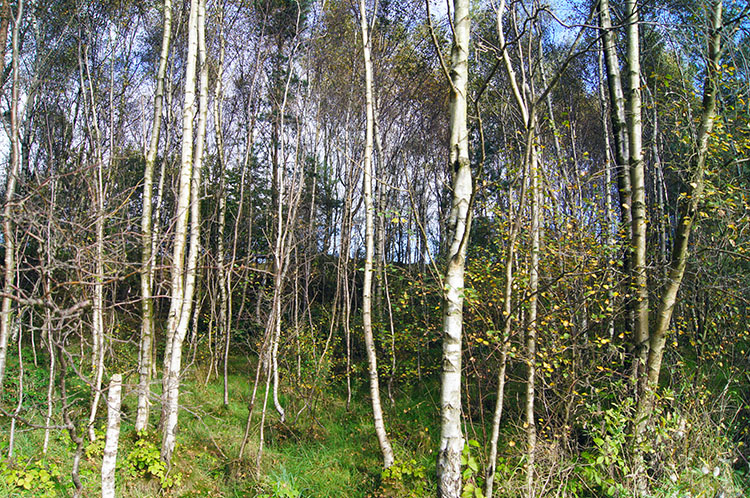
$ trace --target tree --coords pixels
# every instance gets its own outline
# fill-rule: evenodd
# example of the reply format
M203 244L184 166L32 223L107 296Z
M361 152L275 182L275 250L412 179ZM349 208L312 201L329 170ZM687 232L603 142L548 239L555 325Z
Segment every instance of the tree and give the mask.
M685 273L691 232L698 219L700 203L703 197L709 152L708 145L715 121L721 69L722 11L723 1L717 0L710 9L710 26L708 32L708 50L701 113L697 131L694 158L690 168L690 180L687 186L687 190L681 201L680 211L674 238L667 282L662 292L656 312L656 322L649 339L649 348L643 385L643 390L638 400L635 421L636 466L635 471L638 492L643 495L647 494L643 456L641 447L654 410L655 399L666 341L679 290Z
M366 248L362 303L363 325L369 368L370 388L375 428L384 461L384 469L392 466L394 462L393 451L385 429L381 405L376 352L373 336L372 317L372 286L374 239L374 207L372 191L372 166L374 125L373 92L373 81L371 57L371 40L369 32L365 0L359 0L359 10L365 74L366 112L366 139L363 160L364 165L363 183L366 224L365 230Z
M19 85L20 27L23 16L24 1L20 0L18 4L13 28L12 43L12 88L10 118L11 122L10 137L11 146L10 169L6 178L5 201L3 208L3 233L5 254L4 259L4 278L2 302L0 312L0 394L4 391L3 385L7 358L7 349L12 317L13 291L15 275L15 236L13 220L13 204L22 162L19 126L19 108L20 90ZM3 3L5 9L8 4L7 0Z
M185 81L183 120L182 155L179 177L179 190L176 210L175 239L173 248L170 310L168 318L164 365L162 408L162 438L161 459L169 465L175 447L178 416L179 378L181 370L182 346L185 339L191 314L200 242L200 198L201 174L208 106L208 67L206 63L205 24L205 0L191 0L188 27L188 51ZM198 127L193 145L193 119L195 108L196 66L200 62L200 74L198 118ZM188 214L190 219L190 248L185 266L185 251L188 229Z
M164 90L171 36L172 8L171 0L164 0L163 34L156 81L151 132L145 163L143 187L143 204L141 229L142 237L141 278L141 330L138 366L139 377L138 386L138 403L135 426L137 431L147 430L150 408L150 399L151 363L154 322L154 306L152 295L156 256L152 249L154 244L152 203L154 168L158 152L164 102Z
M450 92L450 114L449 165L452 177L452 199L448 224L450 241L447 266L443 283L443 354L441 384L441 432L437 467L438 483L438 495L442 498L458 498L461 493L461 455L464 443L461 427L461 377L465 258L471 225L471 214L473 187L469 150L467 119L468 59L469 54L470 26L469 2L465 0L455 0L454 5L454 35L451 53Z

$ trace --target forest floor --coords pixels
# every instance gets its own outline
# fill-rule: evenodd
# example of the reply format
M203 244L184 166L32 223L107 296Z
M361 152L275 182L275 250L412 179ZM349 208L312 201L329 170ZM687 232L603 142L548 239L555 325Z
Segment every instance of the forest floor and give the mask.
M382 459L373 428L368 385L353 381L351 402L347 408L345 391L326 389L325 395L282 391L281 400L287 411L287 423L281 424L269 395L260 473L257 464L260 418L263 403L262 388L258 392L249 439L242 460L237 457L245 428L255 369L245 357L234 357L230 363L229 383L230 403L223 405L223 380L215 375L206 383L207 368L189 369L181 390L178 442L171 471L164 468L158 457L159 438L153 432L139 438L133 427L136 404L134 389L135 375L125 379L122 410L123 414L116 475L118 496L124 498L143 498L160 496L189 497L344 497L397 496L408 487L423 492L431 491L435 465L434 450L439 432L438 413L435 403L440 392L400 393L392 404L385 395L384 411L399 462L399 477L394 483L402 491L382 486L381 471ZM52 431L47 455L41 451L45 431L17 425L12 458L8 458L10 424L5 417L0 424L0 497L72 497L73 487L70 475L74 446L65 430ZM85 497L100 495L100 474L107 406L104 400L100 408L97 426L98 441L85 444L80 472ZM39 366L25 365L24 405L22 414L41 424L46 405L46 367L39 361ZM89 397L84 384L68 386L70 397L84 400L74 413L84 424L87 417ZM10 363L7 378L17 375L17 364ZM152 413L152 426L158 422L159 413ZM13 393L7 391L4 397L12 402Z
M223 378L214 373L206 383L207 368L190 366L181 388L178 443L170 470L160 461L158 433L136 434L133 425L136 410L135 373L130 371L125 378L116 480L119 498L243 498L247 497L276 498L327 497L373 498L435 496L435 465L439 431L439 375L423 375L419 382L405 382L394 393L394 403L389 400L386 378L381 387L385 420L397 460L389 474L383 473L381 455L374 432L368 384L353 374L351 399L347 407L346 378L334 377L326 383L312 379L283 378L280 399L288 418L282 424L269 394L261 462L257 463L263 395L262 385L258 391L249 438L242 459L238 459L255 375L255 361L238 354L230 360L229 405L223 404ZM73 496L71 469L75 447L66 430L52 430L47 454L42 453L44 430L17 424L10 458L10 421L0 417L0 498L58 498ZM723 489L731 490L726 498L747 496L749 480L726 460L730 443L716 427L692 433L693 455L675 480L666 473L654 481L655 497L715 496ZM612 466L624 463L613 459L611 448L600 456L592 441L577 442L590 448L577 455L562 450L559 443L541 433L537 449L540 496L553 496L562 489L565 496L589 497L602 496L586 483L599 482L607 490ZM503 496L517 496L523 488L523 459L518 451L523 429L511 421L521 419L510 405L506 408L495 492ZM48 372L45 359L41 354L35 367L25 351L24 394L20 417L42 425L47 404L46 391ZM86 438L80 471L84 497L99 497L107 404L102 401L96 426L98 439L90 444ZM487 440L487 428L467 420L467 452L464 456L464 483L481 485L481 446L470 439ZM67 383L71 416L83 426L88 418L91 390L72 373ZM10 358L2 404L4 410L18 405L18 361ZM519 399L522 384L510 383L507 397ZM610 417L607 423L607 441L614 440L616 421ZM159 415L156 403L151 418L151 427L157 426ZM153 384L155 396L161 386Z

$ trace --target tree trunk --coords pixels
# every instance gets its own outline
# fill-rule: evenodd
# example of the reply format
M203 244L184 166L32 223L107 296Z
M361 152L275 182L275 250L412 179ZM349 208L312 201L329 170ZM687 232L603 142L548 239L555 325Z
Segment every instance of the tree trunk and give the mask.
M115 471L119 439L120 431L120 422L121 414L120 410L121 402L121 398L122 378L121 374L114 374L111 379L109 386L108 401L108 419L105 444L101 470L101 478L102 498L115 498Z
M154 266L151 260L155 257L153 253L152 203L154 167L158 150L164 98L164 83L169 52L171 32L172 10L171 0L164 0L163 34L159 65L157 73L151 136L145 162L141 228L142 237L141 280L141 333L139 345L138 382L138 396L135 431L147 430L150 408L151 356L154 322L154 313L152 296L154 272Z
M225 243L224 239L225 235L227 207L226 180L226 161L224 151L224 143L222 126L223 84L223 79L225 44L223 14L223 10L219 16L220 32L220 43L219 66L214 97L215 135L216 139L217 155L219 163L219 210L217 250L220 304L218 321L220 334L224 339L223 364L223 402L225 406L229 406L228 369L228 365L231 337L231 318L230 309L231 291L228 273L232 271L232 266L227 271Z
M443 352L441 386L441 426L440 443L437 466L438 496L442 498L458 498L461 493L461 454L464 444L460 422L461 418L461 378L465 256L468 243L471 221L471 206L473 187L469 154L467 120L467 95L470 25L469 0L454 0L454 38L451 56L450 131L450 164L452 175L452 200L449 220L450 242L447 267L443 284L444 315L443 320Z
M602 109L601 113L601 117L604 139L605 151L604 179L603 186L604 192L605 224L604 228L605 240L607 251L605 255L606 260L610 262L615 250L615 242L613 229L614 215L613 217L611 188L612 182L611 174L612 168L612 156L610 146L608 119L609 106L606 97L604 82L604 54L603 43L599 45L598 56L598 84L600 105ZM609 315L607 325L608 335L611 342L614 338L615 332L613 316ZM609 284L608 297L611 307L614 307L614 290ZM609 262L606 266L611 266Z
M620 67L615 44L615 37L611 19L609 0L600 0L600 24L602 32L602 40L610 101L610 117L612 124L615 147L615 157L620 205L621 220L620 221L626 231L626 237L629 241L632 220L631 209L631 190L630 177L628 171L629 145L625 109L625 102L620 73ZM625 269L629 267L627 252L625 258Z
M182 158L179 183L179 194L176 215L172 276L172 291L165 356L165 370L163 383L162 434L161 459L169 464L175 446L178 415L179 378L181 366L182 344L186 336L191 310L200 240L200 208L199 195L207 111L208 78L205 51L205 0L191 0L188 40L188 52L185 82L185 96L183 122ZM193 119L195 107L195 93L196 59L199 54L201 63L199 120L194 153L193 155ZM183 275L187 235L188 207L190 216L190 249L184 280Z
M646 258L646 212L644 166L642 150L642 121L641 112L639 18L637 0L626 0L627 20L627 68L629 85L627 102L630 176L632 191L632 213L631 246L632 250L631 269L631 291L635 300L634 306L635 318L633 337L635 356L633 367L633 378L638 380L638 395L643 390L642 381L648 353L649 328L648 285Z
M10 116L11 142L10 168L6 180L5 203L3 209L3 234L5 255L4 256L4 280L2 304L0 310L0 395L5 391L3 387L7 356L7 350L12 318L12 296L14 292L15 262L15 238L13 218L13 205L21 162L21 156L18 109L19 103L19 60L20 56L19 45L20 24L23 17L24 0L19 0L12 35L12 90ZM4 0L4 7L8 0Z
M364 336L367 352L369 369L370 389L375 429L381 451L383 455L384 468L389 468L394 462L393 451L385 428L381 404L377 364L376 349L373 336L372 319L372 287L374 240L374 210L372 190L373 120L373 78L370 51L370 42L365 0L360 0L359 4L361 33L363 42L365 77L366 105L366 141L363 161L364 165L363 183L366 223L365 235L366 241L366 254L364 268L363 297L362 306Z
M534 498L534 470L536 443L536 432L534 412L535 398L536 360L537 338L537 312L539 277L540 232L541 228L539 167L536 146L532 144L530 161L531 187L531 260L529 272L529 309L527 319L526 345L527 349L527 370L525 420L524 426L526 430L527 440L527 459L526 494L528 498ZM529 133L529 139L534 140L534 133ZM533 125L534 119L532 112L532 130L536 129Z
M656 322L650 340L647 367L647 377L643 391L638 401L636 419L636 466L635 470L639 494L646 494L645 471L642 452L639 447L645 436L654 409L655 397L668 330L687 262L689 237L698 215L698 208L703 195L705 184L706 161L708 153L708 141L714 124L720 73L722 18L722 0L716 0L712 10L711 27L709 31L709 46L701 115L698 129L695 159L691 167L691 178L681 207L672 249L672 255L667 282L662 294L656 313Z

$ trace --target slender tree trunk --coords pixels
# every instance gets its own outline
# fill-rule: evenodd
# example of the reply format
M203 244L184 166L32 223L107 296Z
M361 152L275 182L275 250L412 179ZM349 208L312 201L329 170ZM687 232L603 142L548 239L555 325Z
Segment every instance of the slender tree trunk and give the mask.
M680 214L675 233L668 278L656 311L656 322L650 338L647 366L647 377L643 391L638 401L636 416L636 440L635 471L638 493L644 496L647 492L644 462L640 444L644 438L653 413L662 359L672 315L686 267L690 234L698 216L698 210L705 186L706 161L708 154L708 142L715 120L720 75L722 20L722 0L716 0L712 9L708 45L708 54L701 115L698 129L695 158L691 168L691 180L688 184L687 193L680 208Z
M369 367L370 389L375 429L381 451L383 455L384 468L388 468L395 462L392 448L386 432L381 405L376 350L373 336L372 319L372 286L374 239L374 210L372 188L373 124L374 117L373 106L373 79L367 16L365 0L360 0L359 4L361 33L363 42L365 77L366 107L366 141L364 155L364 172L363 176L366 223L365 235L366 241L366 254L364 268L363 299L362 303L363 327Z
M631 235L632 259L631 263L632 275L631 288L634 299L635 325L633 332L633 340L635 348L635 359L633 367L633 378L638 380L638 394L643 391L642 379L645 379L645 367L648 355L649 325L648 292L648 284L646 260L646 211L644 165L642 147L642 121L641 112L639 18L637 0L626 0L627 26L627 71L629 84L627 104L630 178L632 189L632 226Z
M223 11L219 15L220 33L219 67L214 97L215 130L217 153L220 166L219 191L219 209L217 254L218 260L219 292L220 296L219 327L221 335L224 339L223 364L223 402L226 407L229 403L228 372L228 365L231 337L231 319L230 310L231 290L228 275L232 268L227 269L225 243L224 238L225 234L227 205L226 182L226 162L224 151L222 112L223 98L223 78L225 46Z
M0 311L0 395L4 391L3 386L7 356L7 349L12 319L12 298L15 279L15 238L13 218L13 205L21 164L21 154L19 124L19 60L20 56L19 41L20 24L23 18L24 0L19 0L13 28L12 41L12 89L10 114L11 130L11 144L10 167L6 180L5 201L3 209L3 234L5 255L3 295ZM3 10L7 7L8 0L4 0Z
M4 64L6 52L8 30L11 19L11 10L10 6L11 2L10 0L2 0L2 4L0 7L0 61L4 61L2 65L4 70ZM2 78L2 73L0 70L0 97L4 96L3 95L2 89L5 82Z
M84 438L76 425L73 421L70 411L70 405L67 393L66 378L66 373L68 370L66 352L61 344L57 344L60 350L59 359L60 357L59 382L61 395L62 415L65 426L69 436L75 447L72 458L71 473L71 478L75 488L73 494L73 498L78 498L82 495L83 487L80 478L80 462L83 451Z
M180 171L178 204L176 213L175 238L173 253L172 298L168 320L167 347L165 354L165 368L163 393L161 459L169 464L175 446L178 414L179 378L181 366L182 344L186 336L191 310L200 240L200 184L207 112L208 80L205 50L205 0L191 0L188 36L188 52L185 82L185 95L183 123L182 161ZM200 99L198 129L196 135L195 154L193 154L193 120L195 105L196 60L199 56L201 65L200 78ZM190 215L190 251L188 255L187 269L183 280L183 271L185 267L185 248L187 240L188 214Z
M23 406L24 394L24 378L25 372L23 360L22 349L23 338L22 327L20 324L21 315L23 314L23 309L19 314L17 349L18 359L18 367L19 371L18 376L18 389L16 395L18 399L11 421L8 439L8 458L11 459L14 457L14 449L17 419Z
M115 470L120 432L121 406L121 400L122 378L121 374L114 374L111 379L109 386L108 401L108 420L101 472L101 480L102 498L115 498Z
M515 258L516 230L517 223L512 223L508 241L508 248L506 254L505 281L503 296L503 318L504 322L500 355L500 364L497 377L498 383L496 404L493 416L492 429L490 444L490 455L485 478L485 497L491 498L493 494L494 477L496 472L499 432L503 412L508 350L512 324L512 296L513 274L513 263ZM509 196L509 202L512 195L512 191Z
M626 231L626 237L629 241L632 221L631 208L631 187L628 167L629 147L628 132L625 109L625 102L615 41L615 35L611 20L609 0L600 0L599 6L600 22L602 33L602 40L610 101L610 117L612 124L615 147L615 157L620 204L621 222ZM628 258L626 253L625 265L629 268Z
M279 118L277 124L277 137L275 145L274 173L273 180L275 184L277 221L273 254L274 268L274 291L272 304L273 324L273 331L270 346L270 364L273 381L273 403L282 423L285 421L285 411L279 399L279 388L280 380L278 362L278 351L281 339L282 301L282 292L288 266L290 240L294 215L299 198L290 191L289 196L289 201L286 212L287 217L285 221L284 203L286 174L286 161L285 116L293 70L294 53L297 47L296 43L288 60L287 75L279 105ZM298 4L296 23L299 30L300 8ZM295 155L295 169L298 165L299 155Z
M541 229L539 163L535 145L531 145L531 159L530 163L531 181L531 260L529 272L529 309L527 319L526 347L527 345L527 375L525 417L525 423L527 442L527 459L526 494L528 498L534 498L534 473L536 446L536 430L534 413L535 403L536 358L537 340L537 312L539 276L540 234ZM529 136L533 140L533 133ZM535 130L533 124L531 129ZM532 115L532 124L534 119Z
M461 494L461 453L465 444L461 428L461 373L465 259L471 224L471 204L473 188L468 141L467 112L468 63L470 30L469 0L454 0L454 37L451 58L450 129L450 166L452 174L452 200L449 221L450 244L448 254L448 263L443 283L444 299L442 374L441 381L441 432L437 468L439 498L458 498Z
M492 432L490 443L490 456L486 472L485 483L485 496L491 498L493 493L494 475L496 470L499 430L503 412L508 352L512 330L512 298L514 277L513 272L513 267L516 257L516 243L525 204L527 179L529 175L529 159L533 143L527 131L526 148L522 180L519 197L519 204L511 220L506 255L505 278L503 293L503 334L501 338L500 363L498 374L497 400L493 417ZM508 195L509 212L511 212L513 194L511 189Z
M87 128L89 136L94 145L96 166L94 173L95 243L95 281L93 287L94 293L92 305L92 335L93 339L92 362L92 368L94 372L94 381L92 387L93 394L87 428L89 439L93 442L96 438L94 425L101 396L101 387L104 370L105 339L104 334L103 286L104 274L103 264L104 250L104 191L103 178L104 158L102 150L102 139L98 123L95 96L89 62L88 47L84 47L82 55L79 46L79 69L81 86L83 90L83 102ZM110 84L110 92L113 85L113 78L111 73Z
M605 151L604 179L605 227L604 232L607 251L605 257L609 262L614 254L615 248L615 242L613 228L614 217L612 207L612 197L611 192L612 180L611 176L612 166L612 156L610 146L610 141L608 121L609 106L607 100L604 81L604 54L603 43L599 45L598 58L598 83L600 104L602 108L601 117L604 139ZM610 341L614 340L614 320L611 314L609 315L607 326ZM614 307L614 290L610 284L608 291L608 298L611 306Z
M141 223L142 245L141 272L141 333L139 345L138 382L138 398L135 425L135 431L143 431L147 429L150 409L151 356L154 324L154 312L152 295L154 274L154 266L151 259L155 257L153 252L152 201L154 168L158 150L164 99L164 86L171 35L172 9L171 0L164 0L163 36L158 70L157 74L151 135L145 161L143 196L143 209Z
M51 313L49 309L45 309L45 313L43 327L44 334L48 345L49 359L48 386L47 387L47 410L45 418L45 431L43 445L43 454L46 455L49 447L50 427L55 404L54 401L54 379L56 364L56 360L55 349L53 345L52 327L51 320ZM49 289L48 276L45 276L46 283L44 288Z
M626 248L623 255L623 269L630 287L633 281L632 264L633 255L631 247L633 222L632 205L632 190L629 163L630 152L629 147L629 132L626 119L625 102L615 41L615 35L611 19L609 0L599 0L599 17L602 34L602 47L607 75L607 84L610 102L610 117L614 139L615 165L619 197L620 223L623 238L626 243ZM634 328L634 307L631 300L628 304L627 322L629 330Z

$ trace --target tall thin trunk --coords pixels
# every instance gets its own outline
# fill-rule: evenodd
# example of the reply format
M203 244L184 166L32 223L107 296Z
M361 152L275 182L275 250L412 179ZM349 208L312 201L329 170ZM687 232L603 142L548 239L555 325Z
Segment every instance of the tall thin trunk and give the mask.
M223 362L223 402L226 407L229 403L228 366L231 337L231 322L230 307L231 291L226 263L225 236L227 203L226 184L226 161L224 151L222 112L223 98L223 78L225 46L223 11L219 14L220 34L219 66L214 96L214 102L215 130L217 153L219 164L219 205L218 238L217 249L220 305L219 309L219 329L224 341Z
M11 19L11 10L10 6L11 2L10 0L2 0L2 4L0 7L0 61L3 61L3 70L4 68L4 64L6 52L8 30ZM3 89L5 81L1 78L3 76L0 72L0 96L3 96L2 87Z
M151 135L145 161L141 227L142 241L141 273L141 333L139 345L138 382L138 396L135 431L147 430L150 410L151 352L153 339L154 313L152 294L154 273L152 261L154 257L153 250L152 203L154 168L158 150L164 99L164 86L171 35L172 9L171 0L164 0L164 13L162 42L159 65L157 74Z
M341 226L341 232L339 258L337 265L337 296L342 293L342 323L344 331L346 352L346 375L347 395L346 408L349 409L351 402L352 395L351 376L351 333L350 329L351 307L351 298L349 286L349 253L350 249L352 197L353 181L349 174L346 183L347 188L346 195L344 202ZM333 318L331 327L333 327Z
M120 431L121 411L121 400L122 378L121 374L114 374L110 380L108 398L108 420L104 450L101 471L101 480L102 498L115 498L115 471Z
M643 454L639 443L643 441L653 413L662 359L672 315L686 267L690 234L698 216L698 208L702 198L705 185L706 161L708 154L708 141L715 121L721 59L722 1L716 0L713 6L708 44L708 54L701 115L698 129L694 159L690 173L691 177L687 187L687 193L680 208L680 214L675 233L668 278L656 312L656 321L653 332L649 338L650 344L647 365L647 377L643 391L638 401L636 416L636 438L635 473L637 481L637 491L642 495L647 494Z
M200 241L200 184L207 112L208 89L205 38L205 0L191 0L188 40L188 54L186 72L183 123L182 160L180 171L178 204L176 213L175 238L173 253L172 298L168 320L167 347L165 358L162 419L162 440L161 459L169 464L176 442L176 433L178 417L179 379L181 366L182 344L186 336L191 311ZM196 134L195 151L193 153L193 119L195 108L196 61L199 57L201 67L198 129ZM190 217L190 248L184 279L188 213Z
M626 231L626 239L629 241L632 221L631 208L631 187L628 166L629 151L628 132L625 108L625 101L620 72L620 67L615 44L615 35L611 19L609 0L600 0L599 4L600 24L602 32L602 40L610 101L610 117L612 124L615 147L615 157L620 205L621 223ZM626 253L625 262L628 269L628 258Z
M94 381L92 387L93 395L88 423L88 435L90 440L94 441L96 437L94 425L101 396L101 386L104 370L105 339L104 335L103 290L104 270L103 266L104 248L104 183L103 179L104 159L102 148L102 141L96 109L96 103L88 56L88 47L84 47L82 55L79 51L79 68L81 85L83 89L83 99L84 111L88 133L94 145L96 166L94 173L95 243L95 272L94 293L92 305L92 333L93 339L92 366L94 373ZM113 80L113 70L110 79L110 100L112 100ZM110 169L113 154L113 150L110 154Z
M6 180L5 202L2 217L4 246L4 279L2 305L0 312L0 395L4 391L3 386L7 356L7 349L12 319L12 300L15 272L15 238L13 216L13 205L21 162L21 154L19 124L19 60L20 56L19 43L20 24L23 18L24 0L19 0L13 28L12 41L12 90L10 116L11 132L11 144L10 167ZM4 0L4 10L8 1Z
M459 498L462 485L460 467L464 440L461 428L461 374L465 259L471 224L471 206L473 186L468 143L467 109L468 64L470 29L469 0L454 0L454 38L451 56L450 129L450 156L449 161L452 174L452 201L449 219L450 243L448 253L448 263L443 284L444 317L443 322L443 352L441 386L441 408L442 420L437 468L438 486L438 496L442 498Z
M534 413L535 403L536 358L537 340L537 311L539 278L540 233L541 229L539 165L536 147L532 144L530 161L531 183L531 259L529 271L529 306L528 310L526 339L527 369L525 419L524 425L526 429L527 441L527 459L526 494L528 498L534 498L534 473L536 446L536 430ZM529 137L533 139L533 134Z
M381 405L376 350L373 336L372 321L372 285L374 242L374 210L372 188L373 124L374 119L373 104L373 78L371 58L371 50L365 0L360 0L359 4L361 33L363 44L363 52L365 72L366 112L366 139L364 155L363 183L366 223L365 233L366 245L366 254L364 268L363 297L362 305L363 327L369 367L370 389L375 429L381 451L383 455L384 468L388 468L395 462L392 448L386 432Z
M638 392L643 391L641 381L648 356L649 320L648 297L648 284L646 260L646 211L644 165L642 147L641 84L638 0L627 0L626 5L627 27L627 70L629 86L627 104L630 178L632 190L632 223L631 238L632 255L631 268L632 272L631 291L635 300L634 304L635 318L633 334L633 340L635 348L635 359L633 367L633 378L638 380L639 385Z
M290 56L281 101L279 105L279 114L275 156L274 164L276 165L273 180L275 184L276 200L276 214L277 218L275 239L273 252L274 270L274 289L272 305L273 323L272 339L270 345L270 364L273 382L273 403L282 423L285 421L285 411L279 399L279 391L280 379L278 363L278 351L281 339L282 301L282 293L289 261L291 229L300 197L290 190L289 195L289 201L285 214L284 205L286 174L286 154L285 117L293 71L294 54L299 44L295 43ZM296 23L296 29L299 29L301 11L298 4ZM295 153L295 174L299 163L299 155ZM297 187L301 189L301 180Z
M601 118L603 131L605 150L604 180L605 226L604 232L607 251L606 257L608 262L614 253L615 247L615 242L613 229L614 215L613 217L611 188L612 157L610 146L609 125L608 115L609 107L606 97L604 78L604 54L603 43L599 45L598 56L598 81L599 97L601 108ZM614 320L611 314L608 318L607 329L610 340L614 339ZM608 296L611 306L614 306L614 291L611 285L608 291Z
M16 406L13 412L8 438L8 458L11 459L14 457L14 449L16 429L17 422L17 418L21 411L24 399L24 378L25 372L22 353L23 335L23 328L20 323L21 316L24 311L19 312L18 325L17 349L18 359L18 367L19 371L18 376L18 388L16 395L18 399Z
M525 193L525 188L521 187L520 204L515 217L515 221L511 222L506 255L505 278L503 293L503 334L501 338L500 361L497 378L498 382L496 404L493 416L492 429L490 444L490 455L485 478L485 496L491 498L493 493L494 478L496 469L499 434L499 430L503 412L508 352L512 327L512 297L514 276L513 267L515 256L515 248ZM508 195L509 205L512 201L512 190Z

